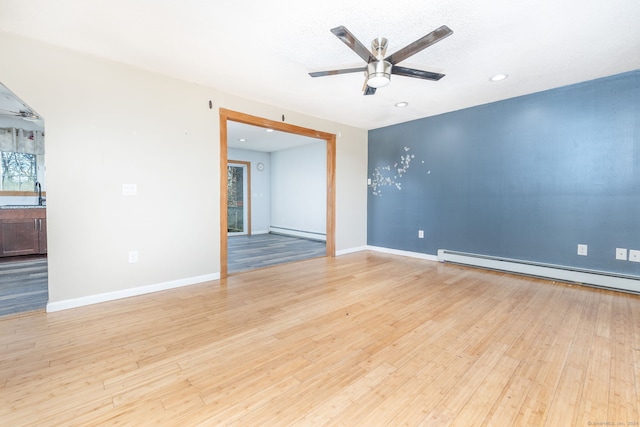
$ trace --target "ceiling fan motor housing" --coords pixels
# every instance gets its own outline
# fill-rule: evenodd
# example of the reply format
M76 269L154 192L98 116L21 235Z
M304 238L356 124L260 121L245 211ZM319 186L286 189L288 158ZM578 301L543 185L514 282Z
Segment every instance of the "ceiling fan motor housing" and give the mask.
M377 88L385 86L389 84L392 66L390 62L383 60L367 63L367 85L374 88Z
M421 79L436 81L442 78L443 74L413 69L395 65L452 34L451 29L444 25L392 54L385 57L388 44L387 39L383 37L375 38L371 44L371 50L368 49L343 25L331 29L331 32L362 59L367 63L366 67L359 67L308 73L312 77L317 77L359 72L364 71L366 79L363 89L363 95L372 95L376 93L376 89L388 85L392 74Z

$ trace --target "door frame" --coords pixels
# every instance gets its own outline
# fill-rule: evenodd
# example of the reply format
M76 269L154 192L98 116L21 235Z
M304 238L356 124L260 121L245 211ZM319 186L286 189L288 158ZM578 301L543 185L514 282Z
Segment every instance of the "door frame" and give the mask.
M267 119L231 110L219 108L220 128L220 264L220 277L224 280L228 275L228 267L227 204L227 150L228 146L227 135L227 120L260 127L267 128L313 138L326 140L326 152L327 156L326 163L326 253L326 257L335 257L335 180L336 158L336 135L290 124L284 122L284 114L282 122Z
M246 229L246 235L251 237L251 163L247 161L242 161L228 159L227 162L227 166L230 164L241 165L245 165L247 173L246 180L247 193L246 196L247 202L245 208L247 212L247 220L245 225Z

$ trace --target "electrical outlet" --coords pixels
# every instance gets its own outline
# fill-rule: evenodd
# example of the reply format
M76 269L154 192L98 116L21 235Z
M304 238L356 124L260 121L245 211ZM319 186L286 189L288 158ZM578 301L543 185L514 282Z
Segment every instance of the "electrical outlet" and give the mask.
M129 251L129 255L128 257L129 263L137 263L138 261L138 251Z
M629 256L628 260L634 262L640 262L640 250L630 250L629 252Z
M585 244L578 244L577 250L577 254L583 256L587 256L588 252L588 246Z
M623 248L616 248L616 259L619 260L627 260L627 249Z
M424 230L418 230L418 237L422 239L423 237L424 239Z

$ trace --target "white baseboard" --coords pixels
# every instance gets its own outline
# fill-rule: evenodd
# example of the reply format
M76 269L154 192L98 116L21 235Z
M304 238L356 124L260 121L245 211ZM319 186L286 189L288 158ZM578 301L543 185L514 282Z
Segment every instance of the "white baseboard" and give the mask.
M252 230L251 234L253 235L268 234L269 232L269 230L260 230L254 231Z
M431 261L439 261L438 257L436 256L422 253L418 253L409 251L399 250L381 247L367 245L366 248L368 250L385 253L415 258L423 259Z
M322 241L326 241L326 234L322 234L320 233L303 231L277 227L270 227L270 231L271 233L284 235L296 237L300 237L315 240Z
M360 246L362 247L357 247L336 251L336 256L339 256L348 254L362 251L367 250L367 246Z
M161 291L187 286L220 279L220 272L211 274L176 280L172 281L149 285L116 291L59 301L48 302L46 308L46 312L54 312L94 304L135 296Z

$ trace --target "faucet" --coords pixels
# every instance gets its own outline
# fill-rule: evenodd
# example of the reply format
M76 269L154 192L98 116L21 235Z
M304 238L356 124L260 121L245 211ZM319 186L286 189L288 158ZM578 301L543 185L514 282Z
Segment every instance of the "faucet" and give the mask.
M44 201L43 197L42 196L41 184L37 181L36 180L34 191L37 191L38 193L38 206L42 206Z

